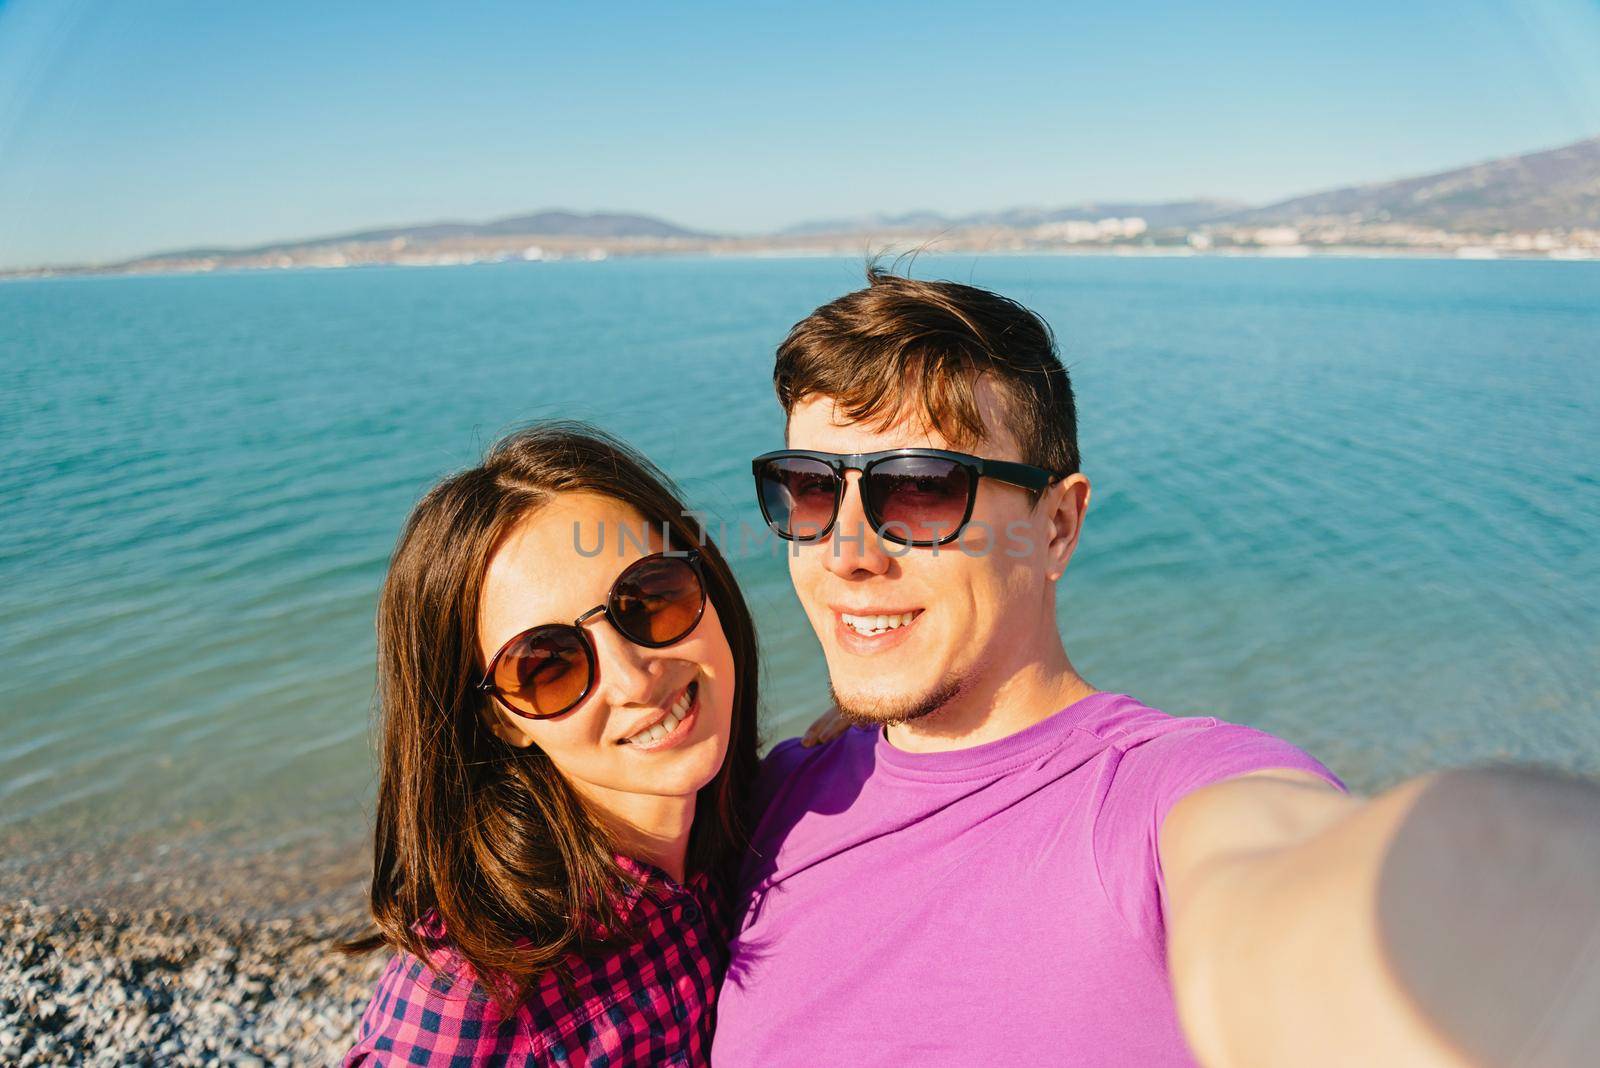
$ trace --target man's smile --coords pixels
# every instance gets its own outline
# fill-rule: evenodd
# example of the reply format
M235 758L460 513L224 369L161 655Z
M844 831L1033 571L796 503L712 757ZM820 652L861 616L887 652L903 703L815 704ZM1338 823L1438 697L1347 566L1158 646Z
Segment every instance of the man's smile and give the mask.
M830 613L833 617L835 638L839 646L847 651L861 655L875 654L896 647L907 639L925 612L921 607L887 606L864 606L848 609L838 606L830 606Z

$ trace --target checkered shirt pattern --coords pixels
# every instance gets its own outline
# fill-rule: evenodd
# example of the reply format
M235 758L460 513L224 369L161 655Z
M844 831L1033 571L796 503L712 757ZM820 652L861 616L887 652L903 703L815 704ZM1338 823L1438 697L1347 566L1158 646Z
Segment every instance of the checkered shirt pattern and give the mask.
M622 1066L706 1066L709 1062L717 987L726 963L725 938L717 922L708 878L701 875L680 886L658 868L619 858L624 867L647 880L643 891L630 891L630 912L643 932L642 941L602 958L571 957L571 997L550 973L511 1014L501 1014L468 967L446 945L429 953L438 973L409 952L396 955L389 963L362 1018L356 1043L344 1058L344 1068L411 1065L459 1068L494 1066L558 1065L564 1068L618 1068Z

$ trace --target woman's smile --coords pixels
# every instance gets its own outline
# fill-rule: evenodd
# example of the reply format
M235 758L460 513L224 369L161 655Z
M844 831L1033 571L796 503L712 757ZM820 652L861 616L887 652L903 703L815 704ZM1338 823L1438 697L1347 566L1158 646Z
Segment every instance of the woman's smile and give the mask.
M645 722L614 744L623 745L644 752L653 752L677 747L689 738L697 721L699 706L699 682L697 678L681 691L666 709L653 714Z

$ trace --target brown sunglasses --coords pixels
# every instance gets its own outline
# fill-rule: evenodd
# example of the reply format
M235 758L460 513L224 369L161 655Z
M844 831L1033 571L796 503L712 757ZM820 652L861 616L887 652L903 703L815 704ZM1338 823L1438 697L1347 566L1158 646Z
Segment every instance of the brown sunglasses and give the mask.
M580 704L593 689L597 672L597 654L583 625L597 616L604 616L625 639L646 648L661 648L685 639L695 628L704 614L706 594L699 551L655 553L632 562L615 580L604 603L584 613L570 624L552 623L535 626L512 637L494 655L476 689L495 696L512 714L537 719L561 715Z

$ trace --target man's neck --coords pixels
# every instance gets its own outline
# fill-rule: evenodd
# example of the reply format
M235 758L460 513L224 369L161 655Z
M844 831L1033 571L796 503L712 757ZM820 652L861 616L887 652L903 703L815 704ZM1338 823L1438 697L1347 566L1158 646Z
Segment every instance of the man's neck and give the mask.
M936 752L970 748L1007 737L1044 720L1069 705L1098 691L1078 674L1060 645L1052 654L1024 664L1006 673L997 683L961 691L951 702L928 716L886 728L887 739L895 748L911 752Z

